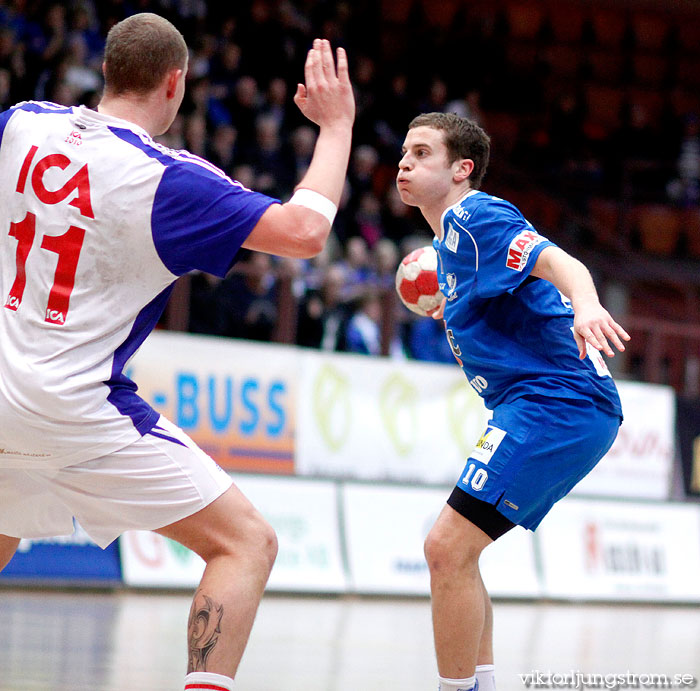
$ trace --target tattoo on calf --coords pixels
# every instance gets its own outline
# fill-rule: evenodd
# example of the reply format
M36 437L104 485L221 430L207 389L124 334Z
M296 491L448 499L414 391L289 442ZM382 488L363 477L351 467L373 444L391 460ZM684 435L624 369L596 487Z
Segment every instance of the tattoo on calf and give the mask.
M203 594L198 590L195 594L188 622L188 672L206 671L207 659L216 645L221 631L220 625L224 610L223 605L218 605L208 596Z

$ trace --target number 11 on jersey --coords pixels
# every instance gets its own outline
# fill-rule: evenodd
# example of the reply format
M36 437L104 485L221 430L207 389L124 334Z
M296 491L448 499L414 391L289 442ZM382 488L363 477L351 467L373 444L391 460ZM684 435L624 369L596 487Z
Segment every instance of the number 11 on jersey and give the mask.
M25 158L17 181L16 193L25 194L28 178L32 190L40 202L47 205L53 205L64 201L74 191L78 195L67 203L77 208L83 216L93 219L87 163L84 165L57 190L49 191L43 183L44 174L51 168L66 169L73 164L69 158L60 154L51 154L40 159L30 177L30 171L38 146L31 146ZM61 235L44 235L39 248L58 254L52 287L49 292L44 319L48 323L60 325L65 323L74 286L78 262L85 236L85 229L72 225ZM10 224L9 235L18 241L15 257L16 275L4 305L9 310L16 311L20 308L27 282L27 261L34 244L37 222L36 214L28 211L24 219Z
M71 294L74 287L77 265L86 230L75 226L70 226L66 233L59 236L44 236L40 248L56 253L58 257L52 288L49 293L45 315L45 322L64 325L68 310ZM26 284L26 262L33 245L36 229L36 215L29 211L21 222L11 224L9 235L17 240L16 261L16 275L5 304L6 308L15 311L20 307Z

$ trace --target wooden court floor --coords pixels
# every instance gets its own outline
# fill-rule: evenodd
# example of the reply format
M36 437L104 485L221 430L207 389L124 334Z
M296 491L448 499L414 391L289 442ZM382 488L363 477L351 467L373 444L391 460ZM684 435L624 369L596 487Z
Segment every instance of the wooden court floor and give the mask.
M190 596L176 593L118 591L110 592L0 589L0 691L181 691L185 662L185 631ZM390 599L343 597L303 597L272 594L265 597L237 681L237 690L252 691L432 691L437 687L428 599ZM637 674L686 674L700 680L700 607L692 606L583 605L498 601L494 604L498 691L519 691L527 687L517 675L530 673L622 675Z

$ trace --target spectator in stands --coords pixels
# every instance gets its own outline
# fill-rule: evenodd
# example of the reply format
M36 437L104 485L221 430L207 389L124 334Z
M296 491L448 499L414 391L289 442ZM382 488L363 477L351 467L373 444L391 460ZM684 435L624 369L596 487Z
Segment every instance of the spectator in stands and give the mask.
M402 203L397 191L393 184L386 192L381 209L383 235L398 245L402 242L404 238L410 235L414 232L419 221L415 220L414 211L409 207Z
M354 233L363 239L371 250L375 246L382 236L381 207L379 201L372 190L366 190L359 198L356 210L354 214Z
M185 148L191 153L202 157L206 157L207 141L207 123L204 115L198 112L194 112L185 118L184 125L184 134Z
M677 177L671 180L667 187L669 198L678 205L684 208L694 208L700 204L700 118L694 113L686 116L683 125L683 132L676 158L676 167Z
M271 79L265 92L264 103L262 111L265 116L269 117L275 121L279 136L286 138L289 134L288 130L290 122L290 100L287 85L284 79L278 76Z
M85 48L85 65L99 72L101 66L104 47L104 39L99 30L96 16L92 5L86 2L73 7L70 20L69 33L69 41L80 40Z
M357 105L357 117L354 132L354 138L357 144L371 144L374 140L375 124L378 118L377 105L379 92L376 73L376 61L373 56L365 54L356 57L353 75Z
M345 282L345 273L341 267L331 263L326 269L319 289L313 288L307 292L301 302L298 319L296 343L301 346L316 348L328 351L345 351L345 336L349 314L348 304L343 300L342 295Z
M481 105L481 96L479 90L475 88L468 89L463 97L454 99L448 102L444 108L444 112L453 112L463 117L468 118L480 124L484 122L484 114Z
M206 158L228 174L232 176L236 157L235 155L237 136L237 131L231 124L221 123L216 128L208 144Z
M217 300L217 291L221 281L219 277L203 272L194 272L190 278L189 318L188 331L192 333L218 335L220 328L220 309Z
M91 67L89 58L87 42L80 34L72 36L68 42L64 60L64 78L67 84L77 95L77 103L85 103L85 93L101 91L102 87L102 77L97 68Z
M218 308L218 326L217 333L224 336L264 341L270 341L277 321L277 300L275 280L270 255L252 251L246 261L239 261L237 266L217 287L215 301Z
M256 129L255 125L261 104L261 99L256 79L249 75L243 75L236 83L232 96L227 104L234 125L238 131L241 148L241 157L248 163L253 154L256 135Z
M353 197L358 199L366 191L373 190L374 177L379 163L379 156L377 151L373 146L365 144L355 147L352 155L348 177L350 184Z
M381 354L381 302L377 293L371 289L356 299L356 306L348 322L346 337L346 348L348 352L377 356Z
M399 262L399 251L397 245L391 240L386 238L382 238L373 246L371 253L372 263L374 267L375 279L375 285L380 292L388 290L393 291L395 284L395 275Z
M211 84L211 97L217 101L224 104L234 99L235 87L240 77L240 70L241 50L239 44L226 40L212 58L210 64L209 76Z
M643 103L633 103L629 106L629 115L624 119L623 123L611 136L606 146L607 157L606 168L610 177L609 183L611 191L654 201L662 199L664 194L665 172L660 164L669 160L670 156L663 143L662 134L651 119L648 109Z
M306 171L311 160L316 140L316 134L312 128L306 125L301 125L293 130L291 137L292 161L291 168L294 172L294 178L296 182L301 179Z
M16 40L15 31L8 26L0 26L0 69L6 71L8 80L9 100L6 101L7 105L0 104L0 107L6 108L13 103L31 98L33 94L33 84L26 78L27 74L24 45Z
M13 102L11 99L11 86L12 80L10 71L0 67L0 111L4 110L11 106Z
M375 283L375 275L367 243L362 237L354 236L346 241L344 258L339 264L344 272L343 297L345 301L352 301L365 293L367 288Z
M248 156L248 161L255 171L258 189L278 198L286 198L290 196L295 181L292 176L290 155L280 135L280 121L271 113L262 113L256 118L255 127L255 145L251 150Z

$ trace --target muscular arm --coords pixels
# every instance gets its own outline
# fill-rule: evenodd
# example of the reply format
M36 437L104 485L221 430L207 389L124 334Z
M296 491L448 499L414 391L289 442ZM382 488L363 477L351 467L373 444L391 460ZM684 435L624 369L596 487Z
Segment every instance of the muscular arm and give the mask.
M337 75L329 42L317 39L308 55L305 67L305 84L299 84L294 99L303 114L318 125L320 129L313 156L308 171L298 186L318 192L338 206L344 185L351 145L351 135L355 109L346 56L342 48L337 51ZM321 251L330 232L330 223L321 213L297 204L287 204L270 206L260 219L244 244L246 248L283 256L303 258L314 256Z
M582 263L557 247L549 246L542 250L532 271L532 275L550 282L571 301L574 312L574 335L579 351L579 356L582 360L586 355L586 342L613 357L614 353L608 342L608 338L619 351L626 350L621 340L630 340L629 336L601 305L591 275Z

